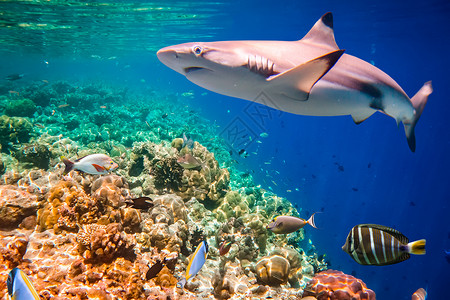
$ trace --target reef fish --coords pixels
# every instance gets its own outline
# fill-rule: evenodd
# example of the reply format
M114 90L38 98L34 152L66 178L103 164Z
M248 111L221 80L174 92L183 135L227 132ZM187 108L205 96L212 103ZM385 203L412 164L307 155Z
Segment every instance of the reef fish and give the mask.
M267 229L269 229L273 232L277 234L286 234L294 232L305 226L306 224L310 224L312 227L317 228L314 222L314 217L315 213L307 220L291 216L279 216L275 217L271 223L267 225Z
M178 158L177 161L183 168L188 169L201 169L201 168L203 164L196 158L190 154L185 154L185 155Z
M146 279L149 280L157 276L157 274L161 271L164 266L166 262L166 258L165 257L163 261L157 260L157 262L153 265L149 269L146 274Z
M426 300L427 297L427 293L425 289L421 288L419 288L412 296L412 300Z
M183 288L186 282L193 278L200 270L204 264L206 260L209 247L206 241L202 241L197 247L194 253L190 259L186 270L186 274L185 278L184 278L177 283L178 288Z
M388 265L401 262L410 258L410 253L418 255L425 255L425 248L426 240L424 239L409 243L408 238L398 231L394 229L385 226L373 224L361 224L352 228L342 249L346 252L358 263L364 265Z
M154 205L151 198L149 197L143 196L145 197L140 197L132 199L129 199L125 200L126 205L137 209L142 209L146 210L154 206Z
M62 156L61 159L65 165L64 175L73 170L78 170L86 173L95 175L98 174L105 174L114 170L118 168L118 164L113 161L110 157L104 154L91 154L78 159L73 162Z
M13 81L21 79L24 77L24 74L11 74L7 76L6 75L5 79L11 81Z
M232 243L231 241L227 242L223 241L220 246L219 249L219 254L222 256L226 255L229 251L231 247Z
M351 115L355 123L359 124L378 111L394 118L398 124L402 121L410 150L415 151L415 138L414 129L432 91L431 81L426 83L411 100L400 86L388 75L373 65L358 58L344 53L336 44L333 28L333 15L329 12L322 16L302 39L297 41L241 41L193 42L170 46L160 49L157 53L158 59L168 67L183 75L192 82L204 88L220 94L256 102L278 110L300 115L329 116Z
M9 274L7 280L7 287L9 298L15 300L23 300L40 299L38 294L33 285L23 271L15 267Z

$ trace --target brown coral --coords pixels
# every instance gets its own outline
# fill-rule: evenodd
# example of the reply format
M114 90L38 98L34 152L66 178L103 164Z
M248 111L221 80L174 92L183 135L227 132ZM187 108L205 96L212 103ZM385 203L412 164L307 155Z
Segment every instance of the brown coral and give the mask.
M177 158L165 158L154 162L150 173L154 178L154 184L157 189L160 190L178 191L178 190L181 185L183 173L183 169L177 162Z
M273 255L268 257L264 257L257 262L256 267L256 273L259 280L264 283L270 285L279 285L287 282L290 270L290 266L289 262L286 258L277 255Z
M7 265L9 270L10 269L14 268L20 264L26 251L28 244L28 238L23 235L19 235L15 236L5 237L1 236L0 243L0 261L3 265Z
M368 289L366 285L363 281L352 276L345 274L342 272L329 269L330 270L323 271L315 275L313 279L309 282L305 290L304 296L315 296L319 300L375 300L376 298L375 294L372 290Z
M15 186L9 185L0 186L0 228L13 228L18 226L26 217L36 214L38 207L37 196L31 194Z
M79 252L85 259L96 263L109 262L118 257L127 257L132 259L134 255L133 249L135 242L134 238L122 231L122 227L121 224L115 223L111 223L106 226L104 225L92 224L84 225L77 235L77 241L79 245Z

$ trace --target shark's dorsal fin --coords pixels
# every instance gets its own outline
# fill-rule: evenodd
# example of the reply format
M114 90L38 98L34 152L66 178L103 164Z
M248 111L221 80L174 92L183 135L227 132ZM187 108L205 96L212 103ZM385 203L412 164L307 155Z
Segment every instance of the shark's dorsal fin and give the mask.
M302 64L277 75L271 77L267 79L270 87L270 91L283 95L293 100L304 101L308 100L310 91L314 84L322 78L335 64L343 54L345 50L336 50Z
M333 16L331 12L328 12L322 16L315 24L310 30L300 41L303 41L322 45L327 46L334 50L338 50L339 48L336 43L334 35L333 24Z

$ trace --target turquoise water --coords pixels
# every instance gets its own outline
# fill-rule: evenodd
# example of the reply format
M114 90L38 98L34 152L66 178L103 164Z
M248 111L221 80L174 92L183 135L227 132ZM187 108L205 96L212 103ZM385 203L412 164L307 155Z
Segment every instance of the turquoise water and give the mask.
M0 6L1 78L15 73L25 75L18 81L2 81L2 96L15 97L8 91L17 91L37 84L42 91L55 82L64 80L74 87L94 84L105 89L126 89L129 103L129 121L109 118L115 114L106 114L99 106L115 104L95 102L58 109L53 116L51 111L64 102L48 103L37 110L38 116L29 116L33 123L44 123L46 131L53 135L62 134L83 144L108 142L108 138L89 135L83 125L97 112L100 130L119 131L111 140L119 141L123 136L136 136L125 146L130 147L133 141L170 141L186 132L214 153L223 166L232 166L235 178L251 174L254 184L285 198L302 210L301 216L305 218L315 211L322 211L315 217L319 230L306 230L306 238L311 239L318 254L326 253L331 267L359 277L376 293L378 299L407 299L419 287L427 287L430 298L445 299L449 265L444 251L450 249L450 232L447 177L449 166L450 136L447 129L448 96L447 71L450 64L446 54L450 49L450 42L448 38L450 6L447 1L395 3L384 1L335 3L331 1L307 2L291 1L281 4L268 1L195 2L183 1L139 2L113 1L81 3L74 1L1 1ZM410 153L402 130L388 117L377 113L357 127L349 117L308 117L274 112L262 123L248 112L258 106L249 102L215 94L200 88L166 67L157 60L155 52L165 46L194 41L239 40L299 40L323 13L333 11L336 42L346 52L372 63L394 78L410 97L427 81L433 80L434 91L416 128L417 151ZM377 267L357 265L341 248L351 227L363 223L376 223L396 228L412 240L427 238L427 254L393 266ZM254 137L254 141L245 147L250 156L244 158L238 154L242 147L235 147L225 131L238 119ZM165 126L158 116L169 113L167 128L162 128L158 135L149 137L146 121L155 126ZM141 94L168 95L154 98L154 103L140 109ZM59 125L70 121L72 125L61 132ZM217 136L223 146L219 148L213 139Z

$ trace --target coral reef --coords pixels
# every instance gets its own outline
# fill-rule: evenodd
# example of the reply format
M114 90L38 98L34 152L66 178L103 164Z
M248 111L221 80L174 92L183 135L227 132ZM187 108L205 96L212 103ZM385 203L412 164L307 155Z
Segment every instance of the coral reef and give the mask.
M46 170L49 168L49 164L51 155L51 153L47 146L42 144L32 144L30 145L24 144L14 152L14 157L18 160L28 165L28 166Z
M258 279L265 284L272 285L276 286L287 282L288 277L290 270L290 265L287 259L283 257L276 255L261 258L256 264L256 272Z
M98 263L110 262L118 257L126 256L124 257L134 256L133 249L135 242L134 237L123 232L121 224L117 223L113 223L106 225L108 226L95 224L91 224L83 225L77 234L77 240L79 247L79 251L82 257L84 257L86 261L90 261L97 264ZM133 261L133 258L128 259Z
M30 119L0 116L1 155L0 160L0 228L9 230L0 234L0 298L5 296L5 281L10 268L19 267L28 275L42 299L259 299L263 298L286 299L300 299L307 282L319 271L326 268L325 259L318 257L312 242L305 242L302 230L287 236L274 234L265 229L270 219L279 214L299 215L297 211L287 200L256 186L249 174L244 174L233 167L233 160L212 126L206 126L196 112L186 106L183 96L146 90L147 97L124 89L91 83L87 85L61 81L50 83L35 83L18 90L21 96L32 100L38 106ZM94 153L107 153L119 166L115 173L103 176L74 172L64 175L60 157L80 157ZM201 271L180 290L175 285L185 274L189 259L200 241L207 241L210 248L206 262ZM199 167L186 169L176 161L186 154L196 158ZM152 205L134 207L129 204L143 195ZM147 280L147 272L159 262L165 262L159 272ZM218 249L223 241L231 244L229 252L221 256ZM0 99L0 109L5 109L8 99ZM185 143L182 138L189 135L195 142Z
M345 274L342 272L333 270L329 270L323 271L315 275L313 279L309 282L305 290L304 296L314 296L319 300L329 300L333 299L340 300L375 300L376 298L375 294L372 290L368 289L364 282L350 275Z
M32 124L27 119L19 117L9 117L5 115L0 116L0 142L3 151L9 146L8 143L16 144L21 143L25 143L29 141L31 132L33 131Z
M154 177L154 184L156 189L161 190L174 191L178 191L181 184L183 173L183 169L177 162L176 158L165 158L155 162L152 166L150 174Z
M38 203L37 201L38 197L23 190L15 186L9 185L0 185L0 228L14 228L18 226L25 218L31 216L35 214L38 208Z
M10 101L5 108L5 114L12 117L31 117L36 111L36 106L35 104L32 100L25 98L21 99L19 99L14 101Z

